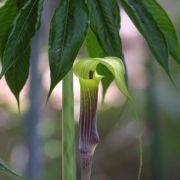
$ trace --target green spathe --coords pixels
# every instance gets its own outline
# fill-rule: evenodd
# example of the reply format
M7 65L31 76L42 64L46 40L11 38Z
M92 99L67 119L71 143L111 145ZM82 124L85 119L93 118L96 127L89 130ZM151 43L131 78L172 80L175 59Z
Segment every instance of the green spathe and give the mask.
M118 88L127 98L130 103L131 107L132 110L135 116L136 123L138 131L138 137L140 152L140 163L138 176L138 180L140 179L142 167L142 140L140 127L139 120L140 119L133 99L129 93L126 85L124 76L125 74L125 68L123 62L120 58L114 57L107 57L105 58L89 58L83 59L77 62L74 66L74 72L79 79L81 88L81 93L85 94L85 91L88 91L88 88L83 88L88 86L91 90L93 86L96 90L100 81L103 77L97 72L98 65L102 65L106 67L112 74ZM91 72L93 72L93 76L91 78L90 75ZM84 106L89 106L85 104L84 104Z
M119 89L129 100L132 99L127 89L126 84L124 78L125 70L124 65L121 59L120 58L112 57L108 57L104 58L88 58L77 62L74 67L74 72L76 75L77 76L82 79L89 79L89 72L90 70L95 72L97 68L97 66L101 64L105 66L112 74L116 83L116 84Z

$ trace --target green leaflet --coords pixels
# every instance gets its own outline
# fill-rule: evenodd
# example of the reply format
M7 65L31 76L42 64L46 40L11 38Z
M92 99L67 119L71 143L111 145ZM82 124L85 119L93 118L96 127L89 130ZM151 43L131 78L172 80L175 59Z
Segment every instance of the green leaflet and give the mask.
M0 6L0 57L2 57L2 46L4 42L4 36L6 36L8 31L9 31L11 25L13 20L16 15L18 11L18 8L16 6L16 2L13 0L9 0L5 1L3 5L2 6L1 8Z
M30 47L23 52L23 55L18 58L18 62L12 65L8 71L6 72L5 77L7 83L10 89L14 95L17 101L18 105L18 106L20 109L19 94L24 86L27 80L29 72L29 68L30 62L29 63L30 55Z
M29 0L26 4L26 5L21 8L13 23L12 27L10 29L6 38L5 45L3 48L3 54L2 59L3 57L2 69L0 77L2 77L5 73L5 77L8 85L15 96L17 100L17 101L19 105L19 94L23 87L28 77L29 69L30 47L31 39L34 35L38 29L40 24L41 14L42 9L43 5L43 0ZM21 6L22 6L24 1L21 1Z
M7 40L6 46L4 50L3 57L3 65L0 77L2 77L7 71L10 67L18 61L18 59L23 53L25 51L29 48L31 39L39 26L40 18L40 10L38 9L42 9L43 0L29 0L29 4L28 2L19 12L13 24L13 27L11 31ZM19 53L22 52L21 54Z
M107 1L103 1L97 0L96 1L92 0L87 0L90 13L90 25L92 30L95 34L101 47L108 56L116 56L122 58L122 54L121 41L119 35L119 31L120 17L119 8L117 3L116 0Z
M93 58L96 57L105 57L106 55L106 54L102 48L101 48L100 44L99 44L97 39L96 36L91 29L90 27L88 30L88 32L86 38L86 45L88 52L89 56Z
M19 179L29 180L27 179L29 178L23 177L23 176L18 174L14 171L9 168L1 159L0 161L0 171L1 171L16 178Z
M51 73L51 85L49 93L49 96L56 85L66 74L71 68L79 50L85 38L87 30L88 24L88 11L84 0L61 0L60 5L56 10L56 11L52 20L51 25L49 41L49 61Z
M174 26L172 22L167 14L163 8L154 0L140 0L139 2L142 4L153 17L157 24L159 28L162 32L164 35L166 39L167 44L168 44L169 51L172 56L175 60L176 62L180 64L180 49L179 44L176 33Z
M159 63L165 70L168 74L169 75L168 56L168 49L166 41L163 34L157 25L156 22L153 17L146 8L142 5L141 1L133 0L120 0L121 4L129 16L146 40L153 54Z

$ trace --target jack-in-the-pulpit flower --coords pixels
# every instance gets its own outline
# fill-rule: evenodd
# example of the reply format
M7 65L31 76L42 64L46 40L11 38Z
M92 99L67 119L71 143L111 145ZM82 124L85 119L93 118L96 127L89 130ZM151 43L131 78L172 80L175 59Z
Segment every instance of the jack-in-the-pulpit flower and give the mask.
M80 99L80 107L79 130L79 151L81 171L81 180L90 180L92 164L92 160L95 149L99 141L99 136L97 131L96 118L97 111L98 93L98 87L100 82L104 75L98 74L97 70L98 66L105 66L112 74L119 90L126 96L130 103L133 111L136 117L137 123L139 141L140 149L140 166L139 170L138 179L140 179L141 170L142 164L142 148L140 128L138 122L139 118L133 100L128 91L127 88L124 77L125 75L125 70L124 65L121 59L114 57L108 57L104 58L89 58L78 61L74 66L74 71L75 75L79 78L81 92Z

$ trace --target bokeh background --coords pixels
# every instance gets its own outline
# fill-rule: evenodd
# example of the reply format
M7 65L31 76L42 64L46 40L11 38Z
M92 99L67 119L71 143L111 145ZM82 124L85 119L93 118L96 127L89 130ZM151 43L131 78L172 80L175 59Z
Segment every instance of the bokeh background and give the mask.
M46 1L42 21L42 27L32 42L32 52L30 77L26 86L21 94L21 111L19 114L15 99L5 83L4 78L0 83L0 157L9 164L9 166L15 170L24 174L32 176L34 180L61 180L61 83L56 87L48 104L46 106L46 98L50 82L49 78L48 57L47 51L48 47L48 36L49 24L53 11L57 4L57 0L52 1ZM143 167L142 180L180 180L180 95L178 91L172 84L163 70L156 62L149 51L147 45L130 20L123 10L121 12L122 20L120 33L122 38L125 57L128 69L129 83L129 89L135 100L141 116L141 121L143 137L144 155L144 163ZM119 92L113 82L108 91L105 99L105 103L101 106L101 87L99 94L98 128L100 136L100 143L97 148L95 154L92 175L92 180L134 180L137 176L139 159L137 135L136 128L133 115L125 98ZM167 11L175 25L179 38L180 36L180 0L158 0ZM79 105L79 87L78 80L74 76L75 112L75 118L77 130L78 130ZM170 66L173 78L180 89L180 67L170 58ZM80 53L79 58L88 56L84 44ZM14 178L9 177L0 172L0 180L13 180ZM79 178L79 168L77 174Z

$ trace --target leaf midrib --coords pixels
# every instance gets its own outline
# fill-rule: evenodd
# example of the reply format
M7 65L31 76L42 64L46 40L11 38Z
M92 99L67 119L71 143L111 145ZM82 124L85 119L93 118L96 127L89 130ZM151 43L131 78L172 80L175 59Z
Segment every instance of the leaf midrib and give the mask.
M29 18L32 11L35 5L38 0L35 0L30 10L30 11L25 19L25 20L22 26L21 25L21 29L17 38L17 41L14 42L16 42L15 45L14 45L15 47L18 43L17 42L18 42L20 37L23 32L23 30L26 24L28 18ZM8 42L9 40L12 36L12 33L8 39ZM16 60L22 55L20 55L16 58L14 59ZM8 47L6 46L5 50L4 53ZM24 51L23 49L23 52L27 49L27 47Z
M66 8L67 14L65 16L65 22L64 26L65 24L63 34L62 44L62 48L60 52L60 60L62 58L64 50L65 45L65 41L67 33L67 28L68 24L67 26L68 22L69 9L70 5L70 0L67 1L68 5L67 3L67 10Z
M30 8L30 12L29 12L27 17L26 18L24 23L20 32L20 34L19 34L17 39L19 39L19 37L20 37L22 33L28 18L29 18L30 15L34 8L36 3L37 3L38 0L35 0L33 4L31 10Z
M66 35L67 34L66 31L67 31L68 17L69 12L70 0L68 0L67 3L67 7L66 12L68 13L65 14L65 18L64 29L63 33L62 46L60 47L62 47L60 51L60 55L59 59L61 60L63 55L65 45L65 41ZM58 73L56 73L55 79L58 79ZM58 64L57 62L57 66L58 66L62 63L61 62L60 60Z
M108 28L107 27L106 29L109 35L110 33L111 35L111 30L110 32L109 27L107 22L106 24L106 19L107 19L104 14L104 10L101 5L101 2L98 0L97 1L97 3L100 10L101 16L102 18L103 16L103 21L102 21L106 28L107 26Z
M17 41L14 42L16 42L14 46L16 47L18 43L17 43L20 37L23 32L23 30L27 21L27 20L30 16L31 12L33 11L34 7L38 0L35 0L26 18L25 17L25 22L24 22L22 27L17 38ZM21 54L25 52L28 48L28 45L26 48L22 48L22 53L15 57L14 56L14 61L8 64L8 65L5 69L4 67L4 72L2 69L1 74L0 76L1 76L7 72L11 66L17 62L17 61L21 56ZM3 57L4 58L6 50L7 50L9 46L7 46L8 42L11 38L13 34L13 32L16 26L15 26L11 33L11 34L8 39L7 42L4 52ZM27 6L29 5L28 3Z

